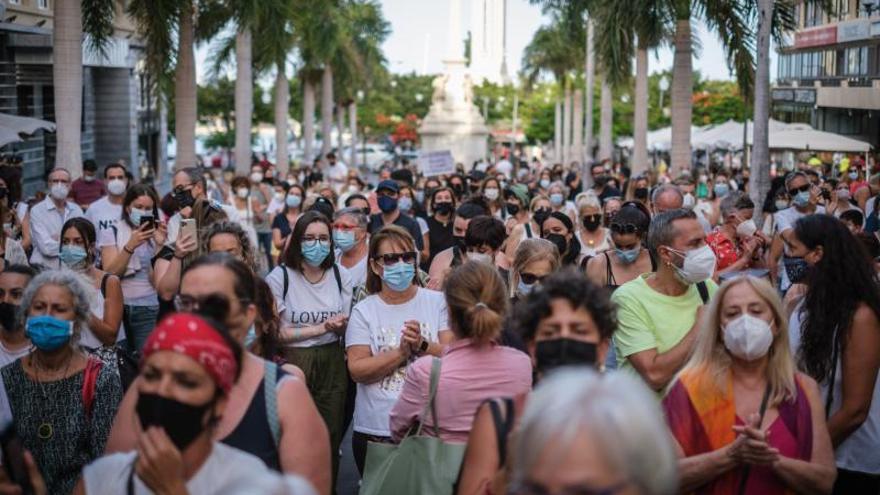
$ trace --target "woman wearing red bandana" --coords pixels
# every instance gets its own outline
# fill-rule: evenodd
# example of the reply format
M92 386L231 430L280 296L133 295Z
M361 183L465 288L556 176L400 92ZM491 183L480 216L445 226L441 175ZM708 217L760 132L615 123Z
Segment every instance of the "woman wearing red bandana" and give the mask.
M76 494L215 493L242 478L268 474L268 470L259 458L212 440L213 430L226 408L229 392L239 375L242 352L240 346L224 331L217 330L216 326L195 315L180 312L164 319L150 335L144 346L140 376L136 383L139 394L136 408L140 433L136 450L105 456L85 468Z

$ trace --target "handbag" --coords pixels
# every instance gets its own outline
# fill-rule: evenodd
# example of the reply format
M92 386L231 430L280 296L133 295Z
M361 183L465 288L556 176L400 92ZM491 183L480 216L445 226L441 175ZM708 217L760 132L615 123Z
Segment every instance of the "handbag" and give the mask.
M422 494L441 495L452 494L454 485L458 477L466 445L448 443L439 439L435 402L441 367L441 359L433 357L430 379L429 399L420 418L426 418L430 412L433 424L434 437L421 435L424 419L420 423L413 435L412 429L399 444L369 443L360 495L401 494Z

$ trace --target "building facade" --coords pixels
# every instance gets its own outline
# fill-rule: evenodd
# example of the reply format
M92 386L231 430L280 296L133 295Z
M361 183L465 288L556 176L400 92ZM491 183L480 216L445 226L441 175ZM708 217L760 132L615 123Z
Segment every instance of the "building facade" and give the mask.
M144 51L133 24L122 10L123 2L114 2L117 10L114 22L114 34L103 54L96 53L83 42L83 67L82 158L96 160L101 168L108 163L123 161L137 177L139 163L145 158L147 149L158 150L159 118L155 103L148 90L142 60ZM54 0L2 0L0 4L0 112L54 121L53 53L52 46ZM14 155L22 160L25 197L45 187L44 176L55 164L55 133L39 131L23 141L0 148L0 155Z
M800 122L807 123L818 129L867 141L876 147L880 146L880 0L832 0L833 9L830 13L823 10L821 1L803 0L796 4L797 29L789 35L788 43L778 50L777 80L771 92L774 118L787 122Z

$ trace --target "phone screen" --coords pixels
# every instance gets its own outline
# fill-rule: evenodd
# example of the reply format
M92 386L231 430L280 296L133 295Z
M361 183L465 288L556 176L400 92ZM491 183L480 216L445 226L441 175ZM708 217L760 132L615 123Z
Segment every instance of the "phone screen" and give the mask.
M156 228L155 220L153 216L151 215L145 215L141 217L141 223L146 226L146 230L151 230Z

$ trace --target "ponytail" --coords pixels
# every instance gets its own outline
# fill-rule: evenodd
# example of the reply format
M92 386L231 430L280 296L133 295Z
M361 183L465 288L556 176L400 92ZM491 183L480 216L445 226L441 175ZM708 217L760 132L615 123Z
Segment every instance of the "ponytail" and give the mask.
M458 338L469 338L479 344L486 344L498 339L508 307L508 302L504 283L494 266L482 262L470 261L453 270L446 280L445 289L446 299L449 310L451 327Z

